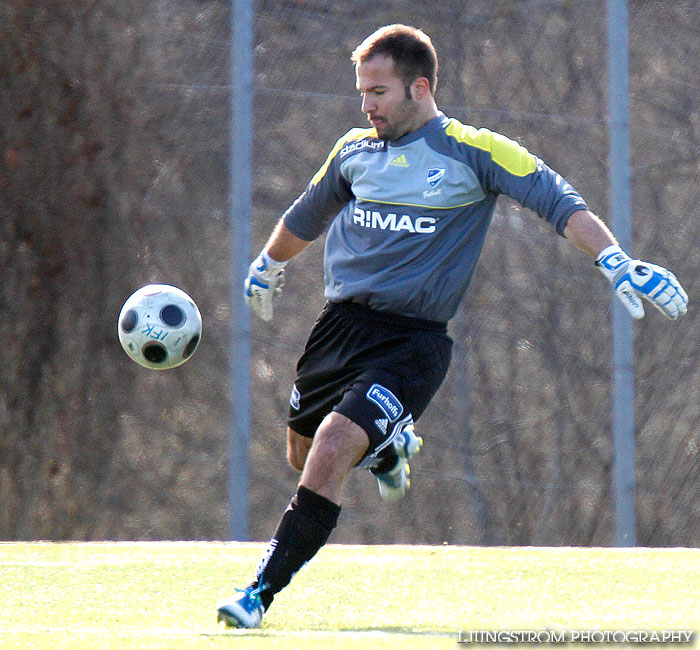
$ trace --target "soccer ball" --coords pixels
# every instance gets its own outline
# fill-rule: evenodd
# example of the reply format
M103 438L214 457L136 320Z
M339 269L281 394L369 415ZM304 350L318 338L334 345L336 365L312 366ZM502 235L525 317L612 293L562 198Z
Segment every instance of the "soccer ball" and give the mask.
M190 358L196 349L200 340L202 331L202 322L200 313L195 303L189 295L174 286L159 284L151 284L143 287L131 295L124 304L118 317L118 336L121 344L128 356L142 366L151 369L168 369L181 365Z

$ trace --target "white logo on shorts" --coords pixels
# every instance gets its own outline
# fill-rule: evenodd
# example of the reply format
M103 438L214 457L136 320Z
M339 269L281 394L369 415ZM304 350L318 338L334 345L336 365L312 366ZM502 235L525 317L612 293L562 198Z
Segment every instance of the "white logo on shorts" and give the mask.
M396 422L403 412L403 406L396 396L390 390L383 386L375 383L369 389L366 395L367 399L376 404L387 417L390 422Z
M300 410L300 394L295 384L293 387L290 397L290 405L296 410Z

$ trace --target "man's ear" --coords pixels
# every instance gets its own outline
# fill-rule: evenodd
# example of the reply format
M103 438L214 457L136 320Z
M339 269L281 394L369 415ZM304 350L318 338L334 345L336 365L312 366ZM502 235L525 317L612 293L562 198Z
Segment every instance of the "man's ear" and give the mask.
M430 83L426 77L419 77L411 84L411 89L412 95L414 99L419 100L423 99L426 95L430 95L431 93Z

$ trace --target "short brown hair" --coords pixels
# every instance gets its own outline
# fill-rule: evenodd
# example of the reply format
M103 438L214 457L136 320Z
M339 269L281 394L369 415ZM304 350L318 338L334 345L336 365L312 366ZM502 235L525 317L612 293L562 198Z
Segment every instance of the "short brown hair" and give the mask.
M356 64L364 62L378 55L384 55L390 57L393 61L399 76L408 88L418 76L427 78L430 84L431 92L435 94L437 84L438 60L435 49L429 36L417 28L400 24L393 24L382 27L366 38L352 53L351 60Z

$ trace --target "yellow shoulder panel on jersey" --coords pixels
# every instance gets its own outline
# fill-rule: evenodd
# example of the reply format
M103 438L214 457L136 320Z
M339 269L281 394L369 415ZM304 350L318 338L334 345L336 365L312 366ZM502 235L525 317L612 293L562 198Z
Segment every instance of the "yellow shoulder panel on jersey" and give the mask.
M328 156L325 162L312 178L309 184L316 185L324 177L333 159L346 144L352 141L361 139L365 137L376 137L376 132L374 128L365 129L361 128L353 128L338 140Z
M502 135L483 128L479 130L472 126L465 125L452 118L446 130L447 135L459 141L490 153L493 161L510 173L516 176L522 177L532 173L536 170L536 158L523 147L516 142Z

